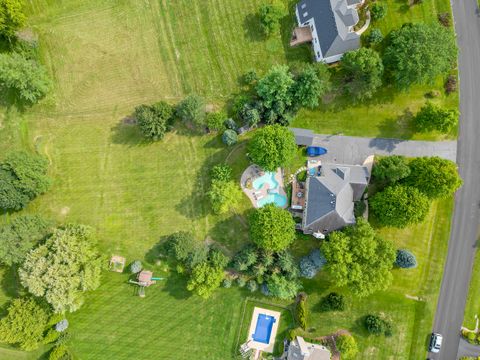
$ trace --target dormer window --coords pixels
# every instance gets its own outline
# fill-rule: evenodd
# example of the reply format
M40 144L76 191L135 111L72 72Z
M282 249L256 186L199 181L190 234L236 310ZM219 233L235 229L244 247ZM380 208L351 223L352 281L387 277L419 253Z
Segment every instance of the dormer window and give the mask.
M308 12L304 12L303 15L303 17L307 17L308 16Z

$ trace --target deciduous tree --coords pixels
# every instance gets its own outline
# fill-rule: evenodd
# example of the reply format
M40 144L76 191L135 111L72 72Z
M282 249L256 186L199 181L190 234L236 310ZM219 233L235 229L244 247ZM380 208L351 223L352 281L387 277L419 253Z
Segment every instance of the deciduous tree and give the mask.
M336 339L336 344L337 348L340 352L342 360L349 360L354 359L358 352L358 348L357 344L355 340L352 335L346 334L341 334L343 335L339 335Z
M274 252L286 249L295 239L295 223L291 215L288 211L277 207L273 204L267 204L267 205L254 211L249 218L250 228L250 234L252 241L260 247Z
M386 289L390 284L392 280L391 270L395 259L395 251L392 244L376 235L374 230L366 220L358 217L356 226L351 226L346 228L342 231L335 231L329 235L329 240L323 243L322 250L327 260L326 269L334 280L337 286L348 286L353 293L360 297L366 296L376 291Z
M430 102L427 102L427 104L421 108L414 118L415 124L418 129L423 132L435 130L442 133L448 133L457 125L458 121L458 111L451 109L444 109L441 107Z
M410 169L407 162L405 157L401 156L394 155L380 158L379 160L375 162L372 173L375 179L379 181L384 183L391 184L395 183L404 178L408 177L410 173Z
M39 246L27 254L25 261L19 271L20 278L22 285L26 287L31 294L45 299L52 307L57 314L67 311L73 312L79 309L83 301L82 293L89 290L94 290L99 286L101 271L104 261L97 251L91 229L81 225L68 225L64 228L56 229L53 234L44 244Z
M198 126L201 126L205 124L205 119L206 115L205 110L206 107L205 100L201 97L195 94L191 94L178 104L177 109L177 116L185 122L188 123L192 123Z
M227 212L231 209L235 208L238 204L242 196L242 193L239 186L235 182L231 181L212 180L210 189L208 192L208 196L210 200L213 211L216 214L222 214Z
M341 66L346 76L346 89L348 93L358 100L363 100L371 98L377 89L382 85L383 67L382 60L377 52L369 48L360 48L360 49L348 52L342 57Z
M224 278L224 272L223 268L211 266L208 262L203 262L196 265L193 269L189 280L187 284L187 289L194 292L198 295L205 299L211 296L214 290L220 287L221 283Z
M456 164L452 161L436 157L420 157L412 160L409 164L411 171L410 175L405 179L405 183L415 187L431 199L438 198L444 198L452 195L463 183L458 172Z
M397 87L401 89L407 89L414 84L432 83L436 77L450 70L456 59L457 51L454 33L448 29L436 23L428 24L419 23L413 24L409 23L404 25L398 30L392 32L389 37L389 43L385 49L384 58L384 64L389 71Z
M0 0L0 35L7 38L12 38L15 36L15 32L25 24L26 18L23 9L24 1L20 0Z
M417 189L411 186L397 185L388 187L382 191L375 194L369 201L370 207L373 213L382 225L403 228L409 225L419 223L423 221L428 213L430 205L429 199Z
M248 146L249 155L253 162L267 171L275 171L280 167L284 166L290 163L295 154L296 148L295 139L293 133L287 128L277 125L270 125L256 131L249 143Z
M259 14L261 25L264 33L267 37L279 31L280 25L280 20L284 14L284 9L282 5L278 2L274 2L270 4L265 4L260 7Z
M306 66L304 70L295 78L295 82L292 89L293 93L293 99L296 104L300 106L310 108L312 109L318 107L320 102L320 98L330 89L330 75L327 66L322 63L315 66L311 65Z
M169 131L173 123L174 108L166 102L162 101L152 105L141 105L135 108L135 117L142 132L145 137L155 141L163 139L167 131Z

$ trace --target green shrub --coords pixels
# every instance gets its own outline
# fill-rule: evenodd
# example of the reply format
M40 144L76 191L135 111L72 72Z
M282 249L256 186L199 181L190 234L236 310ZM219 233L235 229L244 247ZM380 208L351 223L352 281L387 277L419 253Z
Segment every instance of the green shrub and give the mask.
M246 280L243 276L239 276L236 280L238 286L240 287L244 287L246 284Z
M222 286L225 288L230 288L232 284L232 283L231 279L227 278L225 278L222 283Z
M331 292L321 300L320 305L320 309L325 312L328 311L342 311L345 309L345 305L344 296L340 294L333 292Z
M52 343L58 339L60 335L60 332L58 332L54 329L50 329L45 336L43 340L44 345L45 344L49 344Z
M73 359L73 357L66 345L62 344L57 346L53 348L49 355L49 360L69 360Z
M301 328L305 330L307 327L307 313L306 302L306 298L302 298L297 302L296 311L296 318L298 323Z
M467 338L470 342L474 342L476 338L476 334L473 332L469 332L467 336Z
M258 288L257 282L254 280L249 280L247 283L247 289L251 292L255 292Z
M142 133L148 139L155 141L163 139L165 133L171 129L173 122L174 108L166 102L162 101L152 105L141 105L135 108L135 117Z
M224 123L226 116L224 113L220 112L213 112L206 115L206 124L209 130L214 131L222 131L226 128L225 127Z
M374 28L366 37L367 43L371 45L375 45L379 44L383 41L384 37L380 29Z
M232 174L233 170L232 167L226 164L218 164L213 167L210 173L212 180L224 181L228 181L232 180Z
M387 12L387 5L383 3L381 3L375 2L371 7L370 11L372 19L372 20L377 21L382 19L386 16Z
M343 360L347 360L354 359L357 353L358 353L358 349L357 344L353 336L346 334L337 337L336 342L337 348L341 354L341 359Z
M187 123L191 122L192 123L198 126L204 125L206 116L205 109L206 105L205 100L201 97L192 93L191 95L187 96L183 101L178 104L176 111L178 117L183 121Z
M399 249L398 251L397 249L397 254L396 258L395 265L401 268L414 268L417 266L417 262L415 257L414 254L409 251L405 249Z
M230 129L226 129L222 136L222 140L225 145L230 146L231 146L237 143L238 139L238 135L237 135L236 131Z
M364 322L365 327L369 333L373 334L378 335L384 332L384 323L382 319L379 316L370 314L365 317Z

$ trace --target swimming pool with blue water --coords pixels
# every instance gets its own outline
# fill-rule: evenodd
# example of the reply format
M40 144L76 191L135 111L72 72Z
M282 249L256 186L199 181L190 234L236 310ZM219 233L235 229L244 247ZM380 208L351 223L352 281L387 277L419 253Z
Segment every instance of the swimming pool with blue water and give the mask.
M269 344L272 330L273 326L276 321L276 319L272 316L267 315L263 314L259 314L257 320L256 329L255 327L255 332L252 337L254 341L266 344Z
M257 206L262 207L268 204L273 203L279 207L285 207L287 203L287 197L278 193L279 188L279 184L275 177L275 172L266 172L264 175L254 180L252 185L255 190L261 189L266 184L268 184L268 189L272 193L261 199L257 200Z

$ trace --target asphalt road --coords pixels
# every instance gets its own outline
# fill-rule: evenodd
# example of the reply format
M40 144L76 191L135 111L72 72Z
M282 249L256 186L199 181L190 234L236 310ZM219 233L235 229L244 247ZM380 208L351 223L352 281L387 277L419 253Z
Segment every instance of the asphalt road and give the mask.
M328 149L328 153L319 157L323 161L328 162L350 164L362 164L369 155L403 155L408 157L431 156L439 156L454 161L456 160L457 146L456 141L419 141L382 138L354 137L350 136L328 135L316 134L313 144L324 147Z
M469 287L477 240L480 210L480 147L478 141L480 134L480 18L477 14L476 0L452 0L452 5L459 48L460 104L461 119L457 151L457 161L461 175L464 180L464 186L457 192L455 200L455 208L447 257L434 324L433 330L442 334L444 338L441 353L429 355L434 359L453 360L457 358L460 340L460 329L463 321L466 299Z

